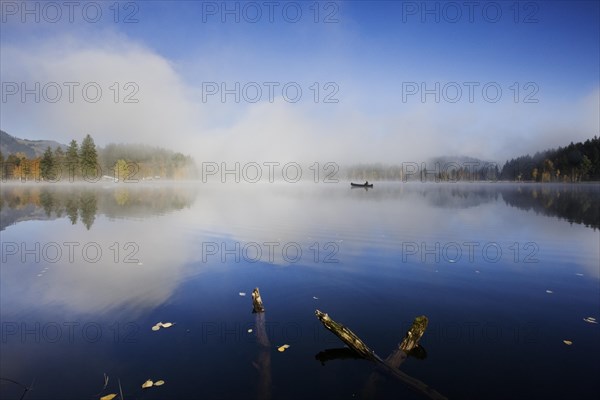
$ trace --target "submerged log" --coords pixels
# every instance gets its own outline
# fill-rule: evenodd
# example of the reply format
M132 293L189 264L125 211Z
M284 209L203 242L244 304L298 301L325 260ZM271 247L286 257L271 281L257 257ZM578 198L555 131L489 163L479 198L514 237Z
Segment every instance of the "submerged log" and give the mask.
M417 379L410 376L403 372L386 360L383 360L378 356L355 334L348 328L330 318L326 313L316 310L316 316L326 328L337 336L350 348L362 357L375 363L378 369L390 375L406 384L416 391L432 399L442 400L447 398ZM400 346L401 347L410 333L410 340L404 346L416 345L426 329L427 321L427 317L417 317L411 328L402 342ZM406 353L401 348L399 349L406 359ZM416 341L411 339L418 337Z
M426 351L417 344L427 328L428 320L425 316L421 316L415 318L411 327L405 335L402 341L398 344L396 348L385 360L388 365L397 370L408 357L409 354L418 358L424 358L423 353L426 357ZM374 371L369 377L363 389L363 394L365 398L375 398L376 387L381 378L381 373L378 371Z
M417 349L418 344L428 325L428 320L426 316L420 316L415 318L411 327L407 332L403 340L393 352L386 358L386 362L397 369L406 359L410 353Z
M333 333L352 349L364 358L372 360L376 360L378 358L372 350L355 334L348 328L341 324L331 319L326 313L316 310L317 317L325 327L327 329Z
M253 312L256 313L260 313L265 311L258 287L253 290L252 294L253 308Z

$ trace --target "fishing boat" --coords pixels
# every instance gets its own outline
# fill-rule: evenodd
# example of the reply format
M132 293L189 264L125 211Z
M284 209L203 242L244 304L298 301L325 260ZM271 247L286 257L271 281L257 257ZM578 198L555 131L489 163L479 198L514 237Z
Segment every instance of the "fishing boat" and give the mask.
M351 181L351 187L357 187L372 188L373 186L373 184L367 184L369 183L362 184L352 183Z

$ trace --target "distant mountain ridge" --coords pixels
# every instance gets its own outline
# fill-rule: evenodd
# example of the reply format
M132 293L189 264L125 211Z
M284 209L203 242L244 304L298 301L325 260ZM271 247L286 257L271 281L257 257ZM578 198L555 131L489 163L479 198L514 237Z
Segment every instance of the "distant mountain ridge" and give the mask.
M15 154L22 151L28 158L34 158L41 157L48 146L53 150L60 146L63 150L67 150L67 145L51 140L35 140L21 139L13 136L4 131L0 130L0 150L5 157L11 154Z
M498 164L493 162L484 160L477 158L466 156L440 156L429 159L429 163L432 163L432 168L438 162L442 167L451 164L457 164L463 166L470 164L476 167L488 166L492 164Z

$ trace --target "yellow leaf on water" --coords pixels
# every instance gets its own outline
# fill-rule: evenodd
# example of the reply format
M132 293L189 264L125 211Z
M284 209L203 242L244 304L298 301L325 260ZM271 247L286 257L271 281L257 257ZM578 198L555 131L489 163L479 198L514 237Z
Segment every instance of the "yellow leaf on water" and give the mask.
M153 384L154 384L152 380L148 380L142 384L142 387L143 389L153 386Z
M110 400L114 399L117 395L118 394L110 394L106 395L100 398L100 400Z
M160 328L160 326L159 325L156 325L151 328L153 332L154 331L158 331Z
M285 344L283 345L279 347L278 346L278 350L279 352L283 352L291 346L287 344Z
M563 341L566 345L570 345L569 346L573 344L573 342L569 340L563 340Z
M156 382L155 381L154 386L161 386L165 384L166 383L162 380L160 380Z
M166 323L161 323L163 328L168 328L174 325L174 323L168 322Z

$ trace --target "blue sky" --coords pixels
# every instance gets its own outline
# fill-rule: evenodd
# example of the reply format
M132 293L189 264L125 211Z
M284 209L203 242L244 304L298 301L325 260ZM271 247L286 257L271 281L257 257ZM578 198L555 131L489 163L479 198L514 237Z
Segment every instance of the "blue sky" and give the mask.
M41 10L39 24L31 14L24 23L19 12L3 4L0 69L3 83L96 82L104 89L101 101L91 104L82 100L51 102L20 101L18 94L3 98L0 127L18 137L53 138L64 142L91 133L100 145L113 141L143 142L167 146L206 159L242 159L251 151L258 159L307 159L311 157L331 161L413 161L446 153L470 155L502 162L508 157L583 139L599 133L600 2L473 2L472 16L464 2L274 2L272 23L266 2L145 1L134 7L128 2L119 3L118 23L114 21L114 2L94 2L90 10L100 7L103 14L97 23L86 22L80 9L74 11L74 23L68 21L66 8L57 23L47 22L54 17L53 9ZM228 88L253 82L276 82L275 101L269 103L265 90L258 102L236 101L231 94L222 102L218 93L203 101L206 82L224 83ZM111 82L136 82L138 104L111 104ZM434 93L422 99L419 92L402 100L406 83L434 89L439 82L441 100L436 103ZM284 101L280 87L292 81L303 90L301 100L295 103ZM499 101L493 103L485 99L481 88L491 83L503 91ZM447 101L440 90L450 82L448 97L454 98L456 84L463 92L456 102ZM474 100L469 102L467 82L474 82ZM239 23L233 14L222 15L222 11L239 9ZM122 18L133 12L136 23L124 23ZM328 93L337 103L322 103ZM315 85L319 89L318 102L314 102ZM253 23L257 8L263 13ZM297 9L302 13L293 24ZM434 11L423 15L424 7ZM533 98L537 103L522 102Z

